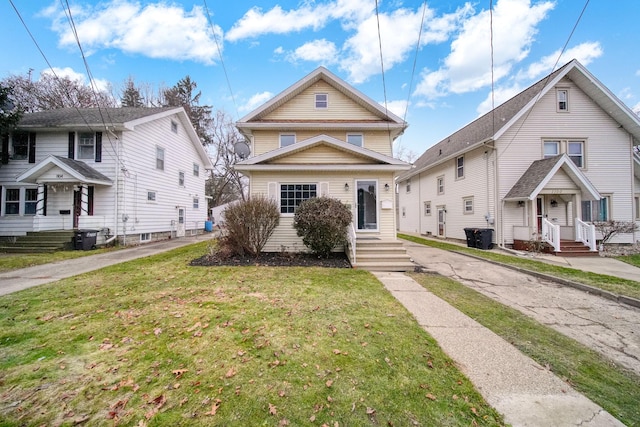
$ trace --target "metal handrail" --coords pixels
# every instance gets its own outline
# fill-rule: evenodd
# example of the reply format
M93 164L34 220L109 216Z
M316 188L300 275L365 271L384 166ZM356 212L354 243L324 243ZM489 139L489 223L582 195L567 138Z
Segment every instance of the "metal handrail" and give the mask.
M587 223L583 221L576 217L575 222L575 240L581 242L590 248L591 251L596 251L596 242L595 225Z

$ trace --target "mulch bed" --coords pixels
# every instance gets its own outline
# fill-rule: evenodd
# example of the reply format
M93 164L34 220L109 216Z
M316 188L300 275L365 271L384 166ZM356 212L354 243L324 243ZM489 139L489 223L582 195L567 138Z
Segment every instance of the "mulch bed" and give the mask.
M286 267L298 266L311 267L344 268L352 268L345 253L332 253L329 258L319 258L313 254L305 253L289 253L269 252L267 253L262 253L257 257L252 256L223 258L216 256L216 254L208 254L191 261L190 265L195 266L255 266Z

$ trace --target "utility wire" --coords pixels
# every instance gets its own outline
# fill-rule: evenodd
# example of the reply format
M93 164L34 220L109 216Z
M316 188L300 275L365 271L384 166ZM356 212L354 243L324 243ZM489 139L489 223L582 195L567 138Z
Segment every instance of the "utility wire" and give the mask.
M376 13L377 27L379 46L380 59L382 79L384 99L385 115L386 117L388 136L391 144L391 135L388 110L388 105L386 88L385 73L383 56L382 41L381 37L380 24L379 9L378 0L376 0L376 7L375 9Z

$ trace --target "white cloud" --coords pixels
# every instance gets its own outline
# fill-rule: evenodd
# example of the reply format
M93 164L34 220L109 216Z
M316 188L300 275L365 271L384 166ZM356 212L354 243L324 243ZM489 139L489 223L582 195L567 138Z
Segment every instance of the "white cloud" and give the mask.
M207 64L213 64L218 56L218 47L211 31L211 26L202 8L195 5L191 11L187 11L178 5L161 2L143 5L129 0L113 0L93 7L86 5L72 7L72 14L80 41L85 54L89 55L99 49L117 48L127 53L142 55L150 57L177 60L190 60ZM57 32L60 38L59 42L62 47L76 48L77 43L63 11L50 7L41 13L53 19L52 29ZM222 50L222 29L218 26L212 27Z
M51 69L46 69L41 72L41 74L45 74L57 76L59 78L69 78L70 80L79 82L84 85L87 80L85 74L77 72L71 68L67 67L63 68L54 67Z
M407 100L392 100L387 102L386 108L391 112L397 116L403 118L407 109L407 104L408 106ZM386 107L383 101L379 102L382 107Z
M299 60L303 60L316 62L326 64L334 63L338 54L338 50L335 44L325 39L311 41L306 43L296 49L290 54L288 55L288 59L293 62Z
M632 111L638 115L640 116L640 102L634 106L632 107Z
M519 73L518 78L522 78L535 79L548 74L573 59L577 59L582 65L586 66L594 60L603 54L603 50L599 42L585 42L567 50L560 56L560 50L555 51L549 55L544 57L539 61L530 65L524 73Z
M466 93L490 85L492 81L491 58L491 19L489 11L484 10L465 21L461 31L451 44L451 52L444 61L444 67L432 72L427 71L422 73L422 80L417 86L415 95L431 98L449 93ZM532 5L529 0L498 0L493 11L493 81L497 81L510 73L513 65L526 58L537 31L536 27L554 6L550 1L542 2Z
M239 107L239 110L243 112L250 112L270 99L274 96L271 92L266 91L264 92L258 93L254 95L243 105Z
M618 97L622 100L629 100L634 98L634 95L631 88L630 87L626 87L622 89L618 95Z
M489 93L486 99L477 107L477 111L479 115L483 115L483 114L492 110L492 107L497 107L522 91L524 88L517 83L515 83L507 87L494 88L493 101L491 93Z

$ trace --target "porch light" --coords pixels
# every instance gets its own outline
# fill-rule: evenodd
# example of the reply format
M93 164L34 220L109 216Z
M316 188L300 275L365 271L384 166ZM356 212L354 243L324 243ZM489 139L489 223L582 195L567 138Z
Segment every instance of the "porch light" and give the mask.
M345 191L349 191L349 187L350 188L348 183L345 183L344 186Z
M558 206L558 202L554 199L553 198L550 202L551 207L556 207Z
M518 207L524 207L525 203L524 201L518 201Z
M388 183L385 183L384 187L385 191L389 191L390 187Z

